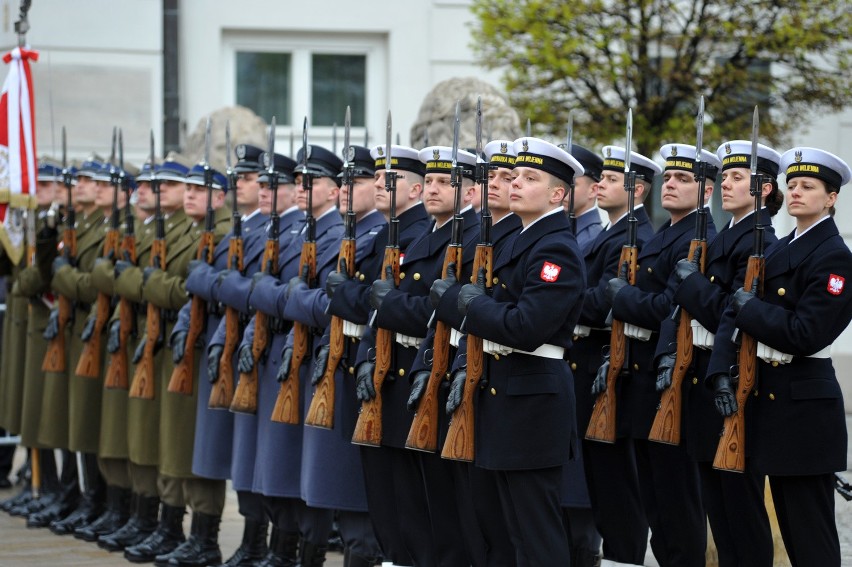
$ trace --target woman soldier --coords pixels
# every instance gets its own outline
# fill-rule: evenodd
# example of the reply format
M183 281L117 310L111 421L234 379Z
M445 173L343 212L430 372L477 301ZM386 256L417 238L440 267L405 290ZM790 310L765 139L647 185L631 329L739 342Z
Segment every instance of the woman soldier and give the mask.
M767 249L762 298L758 298L754 286L735 291L724 314L707 373L715 392L715 405L723 415L730 415L738 409L734 391L736 380L728 370L736 360L736 347L730 339L734 326L758 341L757 381L749 403L753 406L747 428L751 456L747 466L768 477L783 539L792 565L840 566L840 549L834 513L834 472L846 469L847 436L842 395L830 357L830 346L852 320L852 292L845 289L845 282L852 274L852 254L843 240L833 219L839 188L850 181L852 169L835 155L818 149L801 147L787 151L781 158L781 168L787 172L787 212L796 219L796 230Z

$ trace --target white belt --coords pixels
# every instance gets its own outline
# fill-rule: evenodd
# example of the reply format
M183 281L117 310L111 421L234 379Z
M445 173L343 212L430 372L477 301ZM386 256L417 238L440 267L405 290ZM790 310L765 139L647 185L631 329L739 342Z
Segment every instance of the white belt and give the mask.
M577 324L574 328L573 334L577 337L588 337L591 331L591 327Z
M768 363L773 363L786 364L792 361L793 355L776 350L762 343L758 342L757 349L757 357ZM831 347L830 345L806 357L823 359L830 358L830 351Z
M457 348L459 345L460 340L463 335L463 333L453 328L451 328L449 341L450 345Z
M489 354L502 355L507 355L514 352L528 355L554 359L564 359L564 348L549 344L542 345L533 351L526 351L505 346L495 342L487 340L483 340L483 351Z
M697 320L691 318L691 325L693 345L699 348L707 350L711 349L714 345L715 335L702 326Z
M419 348L423 338L409 336L398 333L396 335L396 342L404 347L409 348Z
M649 340L653 331L634 325L625 322L624 327L624 332L625 336L645 342Z
M362 337L365 330L365 326L357 324L343 319L343 335L349 337L353 337L359 339Z

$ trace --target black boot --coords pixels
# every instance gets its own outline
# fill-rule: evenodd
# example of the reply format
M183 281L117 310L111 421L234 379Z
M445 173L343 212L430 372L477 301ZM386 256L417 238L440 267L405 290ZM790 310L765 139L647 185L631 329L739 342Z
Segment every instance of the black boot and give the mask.
M243 538L241 544L230 558L224 563L224 567L243 567L255 565L265 558L270 549L267 543L268 522L262 522L249 518L245 518Z
M76 509L69 515L63 519L54 521L50 525L50 530L59 535L65 535L72 534L76 529L88 524L98 517L103 511L106 487L98 468L96 454L87 453L82 455L83 476L86 480L84 493Z
M0 509L8 513L13 509L28 505L33 498L32 493L32 487L28 480L24 485L23 489L16 495L4 500L0 504Z
M160 499L156 496L152 497L144 497L134 494L133 498L137 504L133 515L128 522L117 531L113 533L100 536L98 540L98 546L111 551L120 551L137 544L141 542L156 530Z
M344 558L343 567L374 567L381 564L381 559L373 558L367 558L352 554L347 548L344 553Z
M78 527L73 534L77 538L89 542L96 542L101 535L108 535L118 530L128 520L129 514L131 493L130 489L115 487L107 487L107 507L100 516L86 525Z
M299 563L299 557L298 553L300 536L299 532L281 532L273 525L270 541L270 547L269 552L263 560L256 567L298 567Z
M80 498L80 492L75 478L72 484L63 486L61 493L51 500L49 504L39 511L27 514L27 527L34 528L40 528L49 526L52 522L63 518L75 510L78 505ZM31 504L35 502L39 502L41 499L31 501Z
M159 525L153 533L140 543L134 546L128 547L124 550L124 555L127 560L134 563L146 563L154 561L157 556L169 553L185 541L182 525L185 508L168 506L164 503L161 508Z
M325 564L326 554L328 548L326 544L319 545L308 542L303 542L301 553L301 560L300 567L321 567Z
M218 534L221 517L193 512L191 535L186 541L169 554L157 556L154 562L157 567L203 567L209 565L221 565L222 557L218 542Z

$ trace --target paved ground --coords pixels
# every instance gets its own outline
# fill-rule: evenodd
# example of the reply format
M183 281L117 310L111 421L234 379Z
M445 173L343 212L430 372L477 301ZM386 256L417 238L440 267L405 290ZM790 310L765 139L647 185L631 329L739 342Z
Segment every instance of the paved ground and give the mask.
M31 530L26 528L24 520L0 512L0 567L36 566L125 566L130 564L117 554L111 554L92 545L72 538L55 536L48 530ZM229 490L220 538L220 544L226 559L240 544L242 521L238 514L235 493ZM837 522L841 542L842 566L852 566L852 502L847 502L836 494ZM330 567L342 567L342 555L330 554L326 565ZM649 550L645 563L646 567L659 567ZM14 492L0 490L0 500L9 497ZM847 418L847 429L852 431L852 413ZM852 464L852 443L850 443L847 462ZM848 481L852 482L852 469L845 474ZM188 516L185 523L185 532L190 528ZM776 561L777 566L790 564Z

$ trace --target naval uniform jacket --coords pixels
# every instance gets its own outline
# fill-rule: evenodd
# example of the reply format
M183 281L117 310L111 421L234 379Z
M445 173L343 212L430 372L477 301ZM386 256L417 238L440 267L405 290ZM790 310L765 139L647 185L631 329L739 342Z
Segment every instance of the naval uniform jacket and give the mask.
M756 394L748 398L753 420L747 425L746 447L752 447L750 464L759 473L770 475L815 475L847 470L847 434L842 393L830 358L815 358L809 356L832 344L852 320L852 290L848 289L852 275L852 254L844 242L833 219L829 218L816 225L794 241L795 231L767 249L762 298L751 299L735 317L731 308L727 309L722 319L708 370L708 376L724 373L736 362L736 347L729 339L735 326L764 344L794 357L789 364L774 364L758 360Z
M674 291L676 284L673 269L678 260L687 258L690 242L694 234L696 210L672 226L667 221L638 253L635 285L624 287L615 297L613 303L613 318L653 331L648 341L629 338L626 362L630 364L631 375L625 378L626 396L625 404L621 406L629 412L630 434L633 438L646 440L655 416L660 396L656 389L657 368L653 361L662 321L671 314ZM708 239L716 235L715 226L708 212L707 227Z
M585 283L585 270L577 244L564 214L557 213L542 217L507 243L494 263L494 272L500 283L491 297L483 295L470 302L465 325L469 333L515 349L533 351L546 343L567 349L571 347L573 331L579 315ZM564 465L576 451L576 427L573 376L566 360L540 357L515 352L504 356L493 355L487 366L489 385L479 396L476 419L476 465L490 470L535 469Z
M576 223L575 236L581 252L584 256L591 248L597 237L603 230L598 207L594 207L574 219Z

